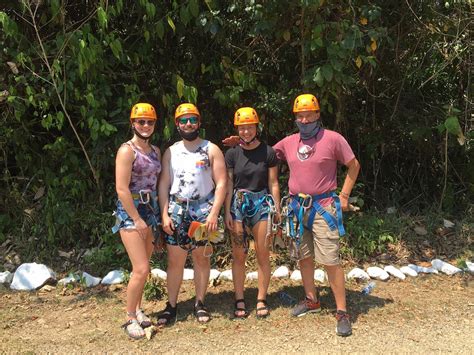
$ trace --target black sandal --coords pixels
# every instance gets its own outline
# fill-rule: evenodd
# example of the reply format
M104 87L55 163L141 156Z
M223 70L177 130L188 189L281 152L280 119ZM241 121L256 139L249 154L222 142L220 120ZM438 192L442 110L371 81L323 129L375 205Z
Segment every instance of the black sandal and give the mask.
M262 319L267 318L270 314L268 304L266 300L262 299L258 299L257 302L258 303L263 303L264 305L264 306L256 308L256 318L258 319ZM267 311L267 312L263 314L259 314L260 311Z
M248 317L249 315L249 313L245 307L245 300L243 299L239 299L235 301L234 308L234 318L232 319L244 319ZM239 302L240 303L244 303L244 307L238 307ZM239 315L237 315L237 312L243 312L243 314Z
M211 319L211 315L208 310L202 302L203 301L198 301L196 305L194 307L194 315L199 323L206 323L210 321ZM202 320L200 319L204 318L207 317L207 320Z
M169 325L172 323L176 322L177 316L177 305L173 308L169 302L167 302L166 305L165 309L161 312L159 313L158 318L158 325Z

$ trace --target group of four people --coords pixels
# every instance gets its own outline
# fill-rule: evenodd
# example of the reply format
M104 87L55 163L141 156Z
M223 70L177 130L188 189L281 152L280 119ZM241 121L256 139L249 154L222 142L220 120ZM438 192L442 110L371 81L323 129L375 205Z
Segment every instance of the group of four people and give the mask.
M209 243L204 239L193 239L189 229L196 221L202 223L206 234L210 235L218 230L220 209L224 205L224 220L232 239L232 271L235 293L234 318L246 318L249 314L244 297L245 266L249 233L254 237L258 269L257 318L266 318L270 313L266 298L270 279L269 241L274 231L273 226L286 218L287 230L294 237L306 297L292 311L293 317L320 311L319 297L314 285L314 260L324 265L336 301L337 335L348 336L352 331L346 304L344 273L339 261L339 237L344 234L341 210L347 210L349 197L357 177L360 167L347 141L338 133L321 127L319 103L314 95L304 93L295 99L293 110L299 133L285 137L272 148L259 140L259 116L253 108L243 106L234 113L234 124L238 133L238 142L224 155L216 145L199 137L201 115L196 106L189 103L179 104L175 114L175 125L182 139L167 149L161 159L160 150L149 143L157 118L154 108L149 104L140 103L133 106L130 117L134 137L119 148L116 159L116 188L118 196L115 231L119 231L132 264L132 273L127 290L127 321L123 327L131 338L142 338L145 334L144 329L152 324L141 308L142 293L149 271L149 261L154 248L153 230L161 223L165 236L168 263L167 276L168 303L157 319L159 324L169 324L176 319L178 295L183 277L183 271L188 253L192 254L196 294L194 314L198 322L207 322L212 318L204 303L210 272ZM289 198L281 207L277 164L285 160L289 167ZM348 171L340 192L336 196L338 162L346 166ZM232 144L233 139L225 139L223 143Z

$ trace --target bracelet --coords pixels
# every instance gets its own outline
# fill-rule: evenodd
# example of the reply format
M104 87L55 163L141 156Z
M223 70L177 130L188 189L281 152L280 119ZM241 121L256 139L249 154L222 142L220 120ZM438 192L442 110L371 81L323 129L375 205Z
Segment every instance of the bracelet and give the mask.
M341 190L340 195L346 198L349 198L350 196L350 195L342 191Z

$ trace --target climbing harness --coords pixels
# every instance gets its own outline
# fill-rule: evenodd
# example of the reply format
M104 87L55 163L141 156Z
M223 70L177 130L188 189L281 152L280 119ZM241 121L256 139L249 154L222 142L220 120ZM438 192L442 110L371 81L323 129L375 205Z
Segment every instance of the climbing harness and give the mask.
M188 252L194 250L197 246L197 242L205 240L206 244L205 247L210 246L210 243L217 243L223 240L223 230L222 228L215 232L208 236L205 227L205 223L199 222L205 215L201 207L206 204L211 204L215 193L212 191L205 197L197 200L182 198L175 195L170 195L170 200L174 205L171 212L172 218L175 225L175 229L173 235L178 245L184 250ZM187 236L190 238L190 243L183 243L183 239ZM221 216L219 218L218 225L223 225ZM185 230L185 226L189 226L187 231ZM214 233L219 233L220 238L216 235ZM204 250L205 256L210 256L205 254Z
M345 234L343 223L342 209L338 195L333 191L312 196L307 194L301 193L297 195L284 196L281 203L282 215L283 234L289 242L295 245L297 255L299 255L300 248L303 238L304 228L311 231L314 220L317 212L324 220L332 231L337 229L340 236ZM335 216L322 207L318 201L327 198L333 198L336 210L336 216ZM304 217L309 210L309 212L306 224L304 222Z
M242 223L247 224L260 210L262 214L267 213L267 226L265 239L265 243L268 247L268 238L271 238L273 234L277 232L278 228L278 224L276 220L277 213L276 206L273 196L267 193L267 190L263 190L258 192L254 192L243 189L236 189L234 192L235 205L242 217ZM243 242L246 253L248 250L247 238L248 234L245 227L244 229Z
M154 237L154 245L160 237L160 228L161 224L157 218L159 207L157 201L157 195L156 191L146 190L141 190L137 193L131 193L135 207L138 209L141 204L151 211L151 215L153 219L152 228L153 233ZM113 214L116 218L116 224L112 227L112 232L115 233L120 229L121 222L125 221L128 217L128 214L119 212L121 211L116 210Z

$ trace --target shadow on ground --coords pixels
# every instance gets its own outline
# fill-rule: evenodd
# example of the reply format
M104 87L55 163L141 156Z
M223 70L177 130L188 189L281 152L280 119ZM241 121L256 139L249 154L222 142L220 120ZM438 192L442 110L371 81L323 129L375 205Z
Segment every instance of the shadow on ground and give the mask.
M357 322L359 315L368 313L370 309L383 307L388 304L393 303L393 299L380 297L369 295L363 295L359 292L346 289L347 302L353 323ZM213 317L228 318L233 320L234 300L234 292L230 290L221 290L211 289L206 296L205 303ZM284 292L298 300L303 299L304 295L303 287L298 285L279 285L278 291L269 292L267 299L270 309L285 308L290 312L291 306L284 305L279 297L279 292ZM329 286L319 287L322 312L327 313L336 313L336 308L334 298L331 290ZM191 297L178 303L178 321L186 320L189 317L193 317L193 313L195 298ZM257 287L246 287L245 292L246 307L248 311L255 313L257 296L258 291ZM152 317L158 317L161 310L151 314Z

